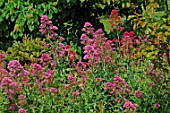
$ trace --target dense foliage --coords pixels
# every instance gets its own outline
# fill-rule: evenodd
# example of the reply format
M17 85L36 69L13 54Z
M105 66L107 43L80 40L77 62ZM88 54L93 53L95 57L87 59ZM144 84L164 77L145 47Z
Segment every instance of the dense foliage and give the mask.
M126 19L124 23L118 11L114 9L110 12L109 19L110 27L110 35L106 34L103 28L98 28L100 23L95 17L103 15L98 9L106 10L108 6L114 1L109 0L105 0L95 3L89 0L62 0L57 2L41 1L36 1L32 0L27 2L34 4L32 8L37 9L39 5L46 4L45 8L49 6L45 3L52 3L50 7L56 6L60 7L60 12L46 13L51 10L42 11L37 18L33 29L39 29L31 31L29 35L21 36L22 38L14 41L7 51L0 51L0 109L2 113L46 113L64 112L73 113L77 112L92 113L96 112L103 113L148 113L170 113L170 38L169 30L170 28L169 17L166 13L163 17L155 18L154 11L157 7L158 3L151 0L147 3L145 8L143 8L141 13L133 14L133 18L128 24L132 26L127 26ZM19 29L29 30L23 23L23 28L16 26L17 16L13 22L3 26L14 25L14 32L21 33ZM4 8L5 4L12 4L17 8L18 4L11 0L0 6ZM26 17L24 22L31 21L29 17ZM83 13L78 15L77 9ZM72 42L78 41L79 46ZM1 32L8 32L1 28ZM73 11L69 9L74 9L73 13L66 13ZM85 13L88 18L83 18ZM99 13L93 13L97 9ZM116 4L121 3L115 0ZM134 0L128 2L120 2L129 4L128 3ZM21 6L26 3L23 1ZM32 38L33 35L38 36ZM47 13L47 15L42 14Z
M0 44L2 49L6 50L11 44L16 39L21 41L24 34L29 34L30 37L35 38L40 36L38 32L38 28L40 24L39 21L40 16L45 15L43 14L48 15L48 17L54 21L54 24L59 26L60 28L59 34L66 35L70 37L69 39L65 39L69 40L72 39L77 40L80 35L79 29L83 26L83 22L84 23L87 21L93 22L95 27L102 27L102 25L97 18L98 17L105 14L105 12L108 12L108 5L104 8L103 9L96 4L96 1L91 2L89 1L71 0L62 0L54 1L56 0L49 1L35 0L37 1L29 0L12 0L4 1L6 0L1 0L0 3L0 8L3 10L0 10L0 22L1 26L0 29ZM100 12L104 12L101 15Z

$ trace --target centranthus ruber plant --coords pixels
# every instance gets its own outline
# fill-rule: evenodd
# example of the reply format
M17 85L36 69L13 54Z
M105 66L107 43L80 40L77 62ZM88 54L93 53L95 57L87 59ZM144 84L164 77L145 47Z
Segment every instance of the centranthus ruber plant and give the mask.
M115 50L113 42L105 37L105 34L102 29L97 29L99 30L94 31L94 29L91 23L87 22L84 24L84 28L81 30L86 33L83 33L80 38L82 44L84 45L83 50L84 57L82 58L87 61L89 62L87 63L90 67L98 69L101 69L101 65L103 69L109 69L109 66L114 63L113 59L112 59L115 54L116 56L117 52L113 50Z
M121 18L116 10L112 10L110 17L110 22L113 29L110 29L115 36L113 40L107 37L101 28L95 30L90 22L86 22L82 30L83 32L80 38L81 43L83 47L82 51L83 55L83 58L76 53L72 46L64 42L64 38L60 37L56 32L58 28L54 26L47 16L43 15L41 18L40 33L46 37L45 41L44 48L50 48L42 53L41 53L38 59L28 65L23 65L20 60L11 60L7 63L5 54L0 53L0 110L3 113L51 113L55 112L64 113L77 113L81 112L86 113L141 113L153 112L156 113L169 111L169 89L168 91L169 80L163 73L154 69L154 64L152 63L139 62L135 59L136 55L136 51L140 51L138 47L143 43L148 42L135 35L135 31L125 31Z
M58 29L58 27L53 25L52 21L48 19L49 18L45 15L44 14L41 18L41 22L40 20L41 23L39 31L42 35L44 35L48 38L52 40L56 40L57 38L62 41L64 40L64 38L58 35L55 31L59 30Z

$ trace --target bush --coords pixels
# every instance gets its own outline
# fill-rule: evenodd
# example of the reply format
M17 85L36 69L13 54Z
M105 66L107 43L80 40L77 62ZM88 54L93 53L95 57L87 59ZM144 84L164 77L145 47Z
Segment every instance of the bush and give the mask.
M44 14L46 14L50 17L48 18L52 18L54 13L57 13L59 10L59 8L55 6L57 6L57 2L52 2L54 1L48 2L43 2L37 1L37 2L26 0L28 1L20 0L21 1L15 0L5 2L5 0L1 0L0 5L1 10L0 13L1 17L0 18L0 26L1 24L0 33L0 41L4 43L2 44L14 42L12 41L15 40L21 40L25 33L34 36L32 37L37 36L37 29L39 25L39 17L43 15ZM5 49L7 48L11 45L7 45L8 46L3 48Z
M76 52L68 45L63 43L63 38L59 37L59 35L54 35L55 33L53 28L58 28L52 25L52 21L49 20L47 16L42 16L41 21L40 31L45 35L47 40L45 40L47 44L51 44L49 50L42 54L41 55L39 61L31 62L30 65L24 66L17 60L10 60L8 63L4 55L0 53L0 75L1 73L0 81L1 85L0 90L1 99L0 97L0 107L2 112L17 112L21 113L30 112L100 112L124 112L128 113L135 112L152 112L156 113L163 112L169 112L169 90L169 80L168 78L169 74L160 72L159 70L154 70L154 64L146 62L149 59L143 59L143 62L139 62L134 59L136 51L140 48L141 40L132 30L131 32L121 30L119 25L123 28L123 24L115 25L114 23L121 19L120 18L116 10L113 10L110 17L113 29L113 33L115 33L117 37L112 40L107 39L102 29L95 30L90 22L85 22L83 30L82 28L83 33L80 38L81 42L83 45L83 60L78 60ZM31 39L30 41L37 43L36 40ZM21 45L25 47L23 42ZM36 48L36 45L32 46ZM7 66L5 67L6 63L7 62Z

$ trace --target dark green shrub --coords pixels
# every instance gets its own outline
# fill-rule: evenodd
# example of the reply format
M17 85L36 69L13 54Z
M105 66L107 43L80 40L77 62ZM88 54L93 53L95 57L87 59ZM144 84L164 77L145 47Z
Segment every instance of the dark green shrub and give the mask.
M1 25L0 30L0 40L1 44L0 45L11 42L14 40L22 40L23 35L26 33L26 34L30 33L31 35L35 36L39 26L39 18L44 14L49 15L47 16L51 19L54 13L57 13L59 10L57 6L57 2L52 2L54 1L49 2L45 1L43 2L37 1L37 2L26 0L8 0L8 2L4 1L6 0L1 0L0 3L0 25ZM8 48L10 45L5 44Z

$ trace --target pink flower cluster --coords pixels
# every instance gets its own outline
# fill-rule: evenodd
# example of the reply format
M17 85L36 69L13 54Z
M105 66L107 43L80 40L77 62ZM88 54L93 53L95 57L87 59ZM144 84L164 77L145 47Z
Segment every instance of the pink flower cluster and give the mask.
M158 103L156 103L155 106L156 108L160 108L160 104Z
M36 76L40 74L44 71L44 69L40 64L34 63L32 69L32 75Z
M4 55L5 54L0 53L0 62L7 60L6 59Z
M136 111L138 105L137 104L133 104L129 101L126 101L123 106L123 108L124 108L126 113L131 113L135 111Z
M52 57L47 54L49 53L43 53L41 56L40 60L40 64L44 67L48 65L49 66L54 67L52 68L56 68L56 63L52 58Z
M10 104L10 108L9 106L8 110L16 110L17 109L17 105L13 104Z
M74 91L73 93L72 91L72 96L75 97L81 96L80 95L80 93L76 91Z
M109 18L110 18L109 22L111 26L110 31L113 32L116 27L116 30L120 32L124 30L123 24L125 24L121 21L121 17L119 16L117 11L116 10L112 10L112 11Z
M93 35L94 31L94 29L91 23L90 22L86 22L84 25L84 28L82 28L82 31L87 33L87 35ZM83 38L83 37L82 36L82 38Z
M76 63L77 62L72 63L73 70L72 71L72 72L76 72L78 76L87 75L89 75L89 71L90 71L88 68L88 63L87 62L79 61Z
M130 93L130 86L126 83L124 79L116 75L115 77L114 75L113 82L114 83L108 82L106 82L104 89L110 92L110 94L113 94L117 96L117 95L122 94L126 94Z
M0 53L0 69L2 66L3 68L5 64L6 66L6 61L5 63L6 58L5 58L4 54Z
M25 99L26 99L26 96L22 94L21 93L18 97L18 105L26 105L27 103Z
M69 45L64 45L63 43L59 43L57 48L55 50L55 54L56 52L55 56L56 58L60 58L64 60L66 60L67 57L68 59L68 61L71 62L77 60L78 56L77 58L77 53L71 49Z
M54 87L50 88L50 92L53 97L58 91L58 89L56 88L52 88Z
M7 68L9 69L10 73L11 76L15 76L16 75L24 70L24 67L22 66L21 65L17 60L13 60L9 62Z
M54 72L56 71L52 70L47 70L46 72L42 72L39 76L35 76L38 78L36 79L35 80L34 85L40 88L44 86L52 83L54 79Z
M66 78L68 79L68 83L72 84L76 84L77 82L76 77L75 77L71 74Z
M8 77L4 77L1 82L1 86L0 87L3 91L4 89L5 94L8 94L11 98L16 94L15 91L15 87L17 86L16 82L15 82L9 78Z
M3 68L6 64L5 60L7 59L5 58L4 54L0 53L0 69L2 67Z
M113 52L114 48L113 47L114 45L112 41L107 39L108 38L104 37L105 35L102 29L97 29L99 30L94 31L94 27L93 29L92 26L89 22L86 22L84 26L85 28L82 30L86 32L85 33L81 35L80 39L82 44L86 46L83 47L84 53L83 51L84 56L83 59L88 60L89 63L98 63L103 61L104 62L110 62L111 60L111 56L110 56L111 54L109 53Z
M64 40L64 38L60 36L56 33L54 32L58 30L58 27L54 26L52 22L53 21L50 21L46 15L43 15L41 18L41 23L39 31L40 33L53 40L56 40L56 38L60 38L58 39L62 41Z
M134 50L134 45L140 44L140 42L136 37L134 32L133 31L127 32L127 31L123 33L122 40L120 41L121 45L120 49L124 52L127 53L129 53L133 48Z
M18 111L18 113L25 113L26 112L24 108L20 108Z
M142 96L143 95L141 91L139 90L138 89L135 93L135 96L140 99Z

